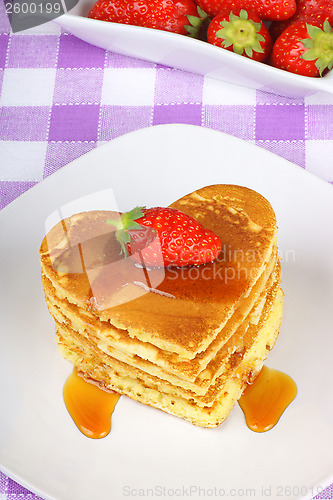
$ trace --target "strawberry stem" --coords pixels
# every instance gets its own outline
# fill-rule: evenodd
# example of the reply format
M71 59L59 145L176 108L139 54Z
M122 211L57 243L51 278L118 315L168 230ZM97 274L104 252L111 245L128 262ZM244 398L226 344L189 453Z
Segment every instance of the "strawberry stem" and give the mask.
M301 56L302 59L309 61L316 61L315 65L319 71L321 77L325 69L331 70L333 66L333 31L327 19L324 23L322 30L320 27L307 24L307 31L310 38L303 39L302 42L306 50Z
M115 236L121 247L121 252L126 258L129 254L127 245L131 242L131 237L128 231L133 230L137 230L143 227L134 220L144 216L144 214L142 210L146 207L136 207L128 212L123 213L119 218L115 219L107 219L106 223L113 226L117 229Z
M264 41L264 37L259 33L261 29L261 23L257 23L248 18L248 13L242 8L238 16L231 11L229 17L229 21L220 21L221 29L216 32L216 37L223 39L221 45L225 48L232 46L232 51L240 55L241 55L245 52L248 57L252 58L253 54L253 51L260 53L265 52L261 46L260 42Z

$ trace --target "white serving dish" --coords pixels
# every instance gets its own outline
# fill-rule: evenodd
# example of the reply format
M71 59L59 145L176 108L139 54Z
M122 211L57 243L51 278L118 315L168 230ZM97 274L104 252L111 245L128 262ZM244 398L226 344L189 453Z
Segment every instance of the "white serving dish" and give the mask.
M290 73L243 57L211 45L203 41L163 31L95 20L86 17L95 0L79 0L75 8L56 20L65 30L85 41L107 50L124 55L142 59L228 82L290 97L303 97L319 91L333 93L333 70L322 78L307 77Z
M333 235L331 221L333 210L333 186L262 148L211 129L181 124L168 124L143 129L121 136L75 160L29 190L0 212L0 469L15 480L47 500L130 500L140 499L241 500L310 500L333 482L333 376L332 363L333 341ZM63 359L54 341L54 323L47 310L40 278L39 246L55 210L62 216L84 210L117 208L124 212L137 205L164 206L198 188L215 183L239 184L254 189L270 200L277 217L279 253L282 258L282 287L285 293L285 310L279 338L267 361L267 366L281 370L294 378L298 388L297 397L271 431L259 435L247 429L241 409L236 405L225 423L216 429L204 429L122 396L112 417L111 434L102 440L89 440L78 431L65 408L62 395L63 385L73 366ZM177 153L170 162L170 143ZM156 172L156 158L160 166Z

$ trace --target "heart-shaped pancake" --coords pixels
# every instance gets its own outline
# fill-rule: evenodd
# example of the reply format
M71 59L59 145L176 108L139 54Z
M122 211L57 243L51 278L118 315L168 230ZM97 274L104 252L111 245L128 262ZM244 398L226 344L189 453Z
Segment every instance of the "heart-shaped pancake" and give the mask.
M220 237L222 244L221 254L212 262L196 266L146 269L130 258L121 258L119 245L112 227L105 220L121 216L113 212L101 211L83 212L61 221L45 236L40 249L42 280L49 309L56 322L57 339L64 356L73 361L79 371L106 387L128 395L133 398L185 418L198 425L215 426L224 420L248 381L258 373L267 354L274 344L278 332L283 310L283 295L280 289L280 265L276 248L277 231L275 214L270 204L263 196L245 187L230 185L213 185L198 190L173 203L171 207L191 216Z

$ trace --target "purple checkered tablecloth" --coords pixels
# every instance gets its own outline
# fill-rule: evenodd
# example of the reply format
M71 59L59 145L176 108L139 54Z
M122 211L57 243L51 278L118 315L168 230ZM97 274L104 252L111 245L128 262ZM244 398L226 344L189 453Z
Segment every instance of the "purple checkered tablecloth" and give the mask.
M108 141L133 130L165 123L183 123L199 125L228 133L267 149L293 162L329 182L333 183L333 95L318 93L300 100L286 98L225 83L155 64L122 56L91 46L62 31L54 22L13 34L2 3L0 1L0 210L27 190L71 161ZM0 472L0 500L35 499L39 498ZM333 498L333 485L315 498Z

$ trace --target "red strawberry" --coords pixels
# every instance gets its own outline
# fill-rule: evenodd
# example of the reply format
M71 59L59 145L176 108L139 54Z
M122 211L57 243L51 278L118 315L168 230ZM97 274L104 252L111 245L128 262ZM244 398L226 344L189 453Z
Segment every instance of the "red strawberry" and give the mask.
M303 21L296 22L289 26L280 36L276 41L273 47L271 58L271 64L276 67L306 76L322 76L324 71L333 69L333 31L328 21L326 20L322 29L317 25L310 25Z
M306 21L310 24L319 22L323 24L326 18L332 26L333 22L333 0L297 0L297 8L295 14L290 19L280 22L273 21L269 29L274 40L291 24L297 21Z
M289 18L296 12L296 4L295 0L196 0L196 3L210 16L214 16L222 11L229 10L244 9L255 13L259 16L261 20L284 20Z
M259 61L264 61L270 53L272 48L272 40L268 30L258 16L254 13L238 9L231 12L227 11L223 11L213 18L208 27L207 36L207 41L212 44L252 59Z
M148 267L158 267L198 265L212 261L217 258L221 250L221 239L210 230L205 228L193 218L175 209L158 207L147 209L143 207L138 207L120 216L120 220L107 220L107 223L117 227L116 236L122 247L124 253L132 255L136 261Z
M180 34L189 35L195 37L198 35L201 25L206 16L196 5L193 0L98 0L89 12L88 17L99 20L139 26L174 32Z

